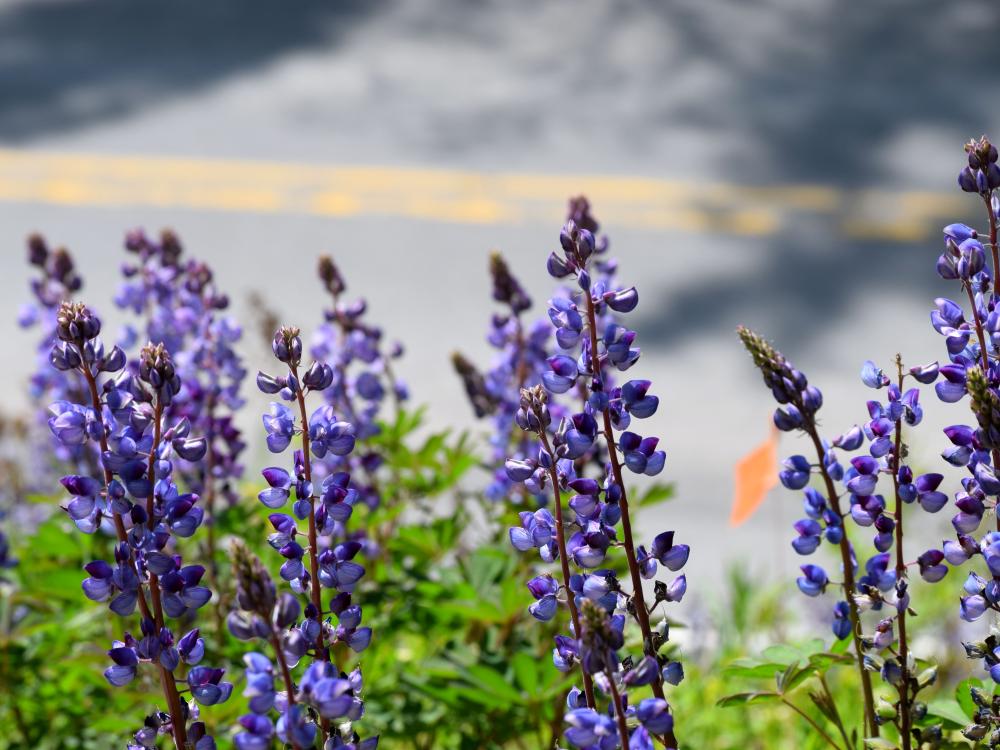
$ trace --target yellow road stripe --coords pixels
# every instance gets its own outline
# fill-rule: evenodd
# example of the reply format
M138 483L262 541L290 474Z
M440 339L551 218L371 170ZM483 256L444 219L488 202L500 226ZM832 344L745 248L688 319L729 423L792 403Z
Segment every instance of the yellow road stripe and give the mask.
M599 208L599 215L619 226L759 236L776 233L788 216L798 213L830 215L848 236L895 241L921 239L943 221L963 217L969 206L953 193L846 191L820 185L750 186L611 175L553 175L522 173L475 173L456 170L362 166L332 166L240 160L67 153L30 150L0 149L0 201L95 207L129 206L345 217L371 215L398 216L442 222L490 224L550 221L561 214L568 196L584 192Z

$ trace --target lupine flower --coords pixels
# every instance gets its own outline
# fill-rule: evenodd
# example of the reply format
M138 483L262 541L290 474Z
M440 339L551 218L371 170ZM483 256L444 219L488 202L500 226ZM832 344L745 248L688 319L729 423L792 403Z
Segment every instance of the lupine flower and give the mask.
M83 379L91 396L85 403L59 402L52 406L49 426L55 439L72 446L85 446L100 453L103 470L101 479L74 473L60 480L72 498L65 506L66 513L84 533L95 533L107 520L119 538L114 550L114 565L101 559L88 563L82 587L87 598L108 603L110 611L126 618L139 608L141 638L127 633L108 651L112 664L104 674L112 686L130 684L142 664L151 664L157 672L169 710L162 720L150 721L134 737L140 746L149 742L150 733L170 733L178 750L190 743L199 748L215 747L191 706L184 708L176 683L185 680L195 702L210 706L227 700L233 686L223 680L224 670L199 665L180 672L180 664L196 665L205 651L197 630L192 630L176 642L166 618L189 619L211 599L211 592L200 583L205 570L201 565L184 565L180 555L168 548L173 536L191 537L204 517L195 494L180 494L171 474L177 458L197 463L205 454L205 441L191 437L187 420L171 424L165 412L183 386L169 352L162 344L145 346L130 369L119 346L106 350L100 338L101 320L82 304L65 302L58 310L50 362L57 369Z
M810 438L816 450L816 463L802 455L794 455L784 461L777 477L788 490L803 491L806 518L796 522L793 548L803 556L817 552L823 538L839 548L843 583L838 588L843 600L835 602L832 629L838 639L853 635L856 658L864 694L866 731L873 737L879 734L870 679L860 634L858 586L866 584L864 578L856 583L857 563L854 549L843 532L841 498L835 486L838 481L846 483L851 504L849 515L861 525L872 525L881 518L885 505L881 497L873 494L877 481L878 462L872 457L858 457L845 470L836 450L858 450L866 436L876 440L884 436L885 430L878 409L863 430L855 427L830 442L822 440L816 425L816 415L823 403L822 393L778 351L760 336L740 326L738 334L778 405L773 416L774 425L782 431L800 430ZM806 596L817 597L827 590L830 578L820 565L808 564L800 567L801 575L795 580L798 587ZM880 388L885 385L885 375L873 362L863 367L862 378L869 387ZM887 541L887 525L879 520L877 544L882 545ZM822 490L807 486L816 474L823 480Z
M0 514L8 517L12 525L29 529L44 518L44 506L24 507L20 499L26 494L47 492L62 471L69 467L81 475L99 472L97 452L83 440L65 443L53 437L48 427L49 415L46 408L52 403L81 404L86 396L84 384L73 373L53 367L49 359L56 337L57 315L63 301L72 299L84 286L71 253L63 247L52 249L42 235L34 234L27 239L27 260L35 275L30 281L31 301L23 305L19 311L17 322L23 329L37 329L39 337L35 349L35 367L28 384L28 393L36 419L23 425L9 424L15 430L3 430L3 448L12 452L4 475L9 478L0 492ZM20 492L12 490L20 483ZM13 432L24 433L18 437Z
M658 654L667 637L650 627L650 615L660 603L681 601L687 589L683 574L667 584L658 580L654 605L646 604L641 581L655 577L658 564L677 572L687 563L689 547L674 543L673 531L656 535L649 550L634 546L623 469L653 477L663 470L666 457L655 436L642 436L633 422L655 414L659 401L648 380L630 380L620 387L613 384L612 373L631 369L640 358L635 333L622 326L616 315L636 308L639 295L634 287L621 287L614 281L615 262L603 259L608 242L595 239L596 225L583 198L571 202L571 218L560 235L561 250L548 257L549 274L568 283L549 302L549 320L554 332L555 350L534 349L534 343L547 344L549 337L540 335L528 345L518 314L526 305L511 309L511 336L500 336L505 357L501 364L503 389L491 400L479 395L478 384L464 367L466 388L476 394L473 404L502 403L524 435L517 441L504 432L496 444L509 450L504 466L507 481L523 486L526 496L551 492L550 507L519 513L519 524L509 530L510 542L519 552L537 549L543 562L559 562L561 581L547 573L529 580L528 587L535 601L528 609L537 620L556 620L563 590L572 634L557 636L552 658L557 668L566 672L581 664L585 702L568 713L566 739L576 747L646 747L652 734L673 745L673 721L662 685L679 683L682 669ZM626 728L627 691L649 685L667 721L658 718L640 732ZM645 644L636 668L624 669L619 655L628 621L634 620ZM624 548L630 574L631 594L602 566L619 543ZM607 715L599 713L592 685L599 679L611 696ZM494 274L505 280L499 286L509 288L509 270L494 263ZM601 468L593 477L583 473L593 465ZM528 377L541 384L528 388Z
M1000 463L1000 373L997 362L1000 328L994 281L1000 271L1000 256L997 245L1000 177L996 147L985 137L966 143L967 164L957 178L962 191L978 194L985 204L989 236L961 223L943 228L944 249L935 266L940 277L957 282L969 307L946 298L935 299L930 323L943 338L949 361L905 368L897 357L898 379L894 382L872 361L864 363L861 380L872 389L888 388L888 403L868 402L869 418L862 435L870 442L868 455L854 458L842 476L851 501L850 516L860 525L873 527L876 553L865 564L865 574L857 579L857 590L852 592L853 551L841 539L848 603L837 603L833 625L840 638L858 629L857 609L881 610L886 603L895 611L862 640L874 650L863 661L899 691L899 703L879 712L879 721L896 721L905 748L911 747L912 702L930 680L911 680L914 663L906 642L905 621L909 605L907 558L902 549L904 508L913 502L932 514L942 510L948 495L940 490L944 475L933 473L916 476L907 463L901 427L918 425L922 415L917 388L902 391L905 376L923 385L934 384L937 397L945 403L960 403L967 394L977 427L957 423L943 430L951 445L941 455L948 464L969 471L955 495L954 539L945 539L940 548L923 551L912 565L927 582L938 582L946 576L949 566L960 566L978 554L984 558L990 579L971 572L964 585L959 617L973 622L990 609L1000 611L997 602L1000 589L1000 533L990 531L977 540L974 536L988 510L996 510L1000 489L995 469ZM780 405L774 421L783 430L802 428L814 439L833 500L833 482L842 480L830 468L829 448L818 438L806 398L794 371L782 369L771 350L749 334L743 337ZM806 507L809 518L796 524L795 548L805 555L814 551L827 500L807 493ZM1000 683L997 657L986 644L966 644L968 656L983 659L987 672ZM981 720L964 730L969 739L982 739L994 723L986 709ZM891 516L877 484L887 476L891 478L894 507ZM803 464L796 462L781 476L786 485L800 484ZM857 432L832 444L846 451L861 447ZM815 591L814 576L804 575L807 593ZM894 644L895 652L886 658L874 652ZM989 703L972 696L985 709Z
M904 432L920 424L923 415L917 387L903 390L905 378L910 377L925 385L934 381L928 374L934 368L916 368L919 378L914 373L914 368L904 369L901 357L896 357L896 379L869 377L874 365L866 366L862 379L870 387L887 390L887 402L869 401L867 407L870 420L863 425L864 436L869 440L868 454L854 457L844 479L846 488L853 493L851 517L863 525L873 525L877 531L872 543L878 553L866 562L866 574L858 580L858 593L855 599L861 609L882 610L887 603L891 608L890 614L879 621L870 635L865 635L866 663L898 692L898 701L878 714L878 720L895 722L901 734L909 739L916 718L915 707L919 692L933 682L933 678L915 679L916 663L908 641L906 623L910 606L908 554L904 551L904 520L909 514L906 507L915 503L929 513L939 512L948 498L936 490L944 477L939 474L916 475L906 462L907 451ZM931 549L917 556L916 565L923 580L933 583L941 580L948 572L943 551ZM893 506L890 514L883 499L875 493L882 481L890 484ZM892 647L892 655L879 654ZM842 622L837 616L835 626Z
M323 393L326 403L317 409L310 419L310 429L318 433L311 437L315 446L313 470L318 480L330 474L343 473L351 475L359 501L374 509L382 502L380 470L384 458L372 441L382 431L379 422L388 395L397 407L408 399L407 385L394 374L393 363L403 355L403 346L397 342L387 346L382 329L366 321L367 304L363 298L348 302L342 299L348 286L339 268L328 255L319 259L318 277L330 297L330 306L324 312L324 321L316 330L310 341L309 351L315 361L302 376L305 388Z
M166 410L170 421L187 420L195 434L205 436L208 457L202 462L181 461L176 470L184 485L202 496L208 515L212 516L217 495L232 504L238 499L233 483L242 477L243 467L239 460L246 445L233 417L245 403L239 392L247 372L235 348L242 336L241 325L227 313L230 299L217 285L212 269L201 261L186 257L179 237L170 230L164 230L157 241L137 228L126 235L125 250L136 259L122 265L123 281L116 296L118 306L143 318L139 330L134 324L127 326L122 338L123 346L144 336L150 340L161 342L173 353L177 373L186 385ZM209 536L209 554L214 555L214 536Z
M523 317L531 308L532 302L500 253L490 255L489 267L493 288L493 299L504 307L503 312L492 316L487 341L496 351L489 368L481 373L472 362L458 352L453 354L452 363L461 380L477 418L491 416L492 431L490 437L492 479L485 492L488 499L522 504L527 500L537 504L545 501L538 483L526 484L527 476L516 480L510 474L510 462L525 465L533 459L534 447L530 437L515 429L514 415L519 407L520 389L529 384L554 375L550 362L551 354L547 349L552 331L550 320L543 319L528 323ZM565 415L554 401L550 405L560 417ZM544 481L545 469L539 469L539 481Z
M229 630L243 640L262 639L270 644L279 668L275 670L270 659L258 653L247 657L249 689L253 689L252 713L241 718L237 743L245 749L269 745L273 734L294 748L312 748L317 736L324 747L376 748L377 737L361 741L350 727L363 713L361 672L357 668L349 675L339 675L331 662L331 651L342 646L359 653L368 647L373 631L362 624L362 608L352 602L352 593L366 569L355 559L364 548L358 540L348 537L344 526L360 496L346 470L330 471L321 477L313 473L315 461L330 457L347 459L356 446L357 427L337 416L331 399L308 414L306 396L336 387L336 368L318 361L301 373L303 348L298 328L282 327L274 335L271 350L286 370L276 377L259 372L257 382L261 391L295 403L295 411L275 401L263 421L270 451L282 454L297 437L302 444L292 452L292 470L271 466L261 472L269 488L260 492L259 499L268 509L281 509L295 493L292 514L273 513L268 518L275 531L267 541L285 560L279 572L295 594L306 598L303 607L292 593L275 594L275 586L259 561L242 548L235 547L238 611L229 614ZM269 699L277 674L285 686L283 701ZM327 266L326 283L329 289L343 289L338 275ZM296 680L291 671L308 655L312 660ZM323 588L335 592L327 607L323 601ZM273 725L269 713L277 707L279 715ZM342 460L336 466L351 467L350 460ZM307 531L299 530L299 521L307 521ZM321 617L327 611L338 621Z
M990 531L977 540L974 536L987 512L996 509L1000 490L996 472L1000 462L1000 375L997 358L1000 341L1000 320L995 310L998 300L994 283L1000 268L997 243L1000 176L996 147L985 137L966 143L967 164L957 178L962 191L979 194L984 203L989 230L987 236L964 224L950 224L943 229L944 251L936 263L939 276L958 282L969 307L948 299L938 298L931 314L931 324L944 338L949 361L937 369L941 377L935 388L939 398L946 403L958 403L968 394L975 425L955 424L943 430L951 445L941 454L946 462L969 472L954 495L957 512L952 519L956 539L945 540L940 550L926 550L917 560L922 576L936 579L942 576L947 564L959 566L980 554L985 562L989 579L970 572L963 586L958 615L964 620L977 621L987 610L1000 611L1000 549L998 532ZM992 648L965 644L969 657L982 659L984 668L996 682L1000 682L1000 672ZM922 486L930 510L943 506L936 474ZM966 737L983 736L992 723L986 710L983 721L966 728Z

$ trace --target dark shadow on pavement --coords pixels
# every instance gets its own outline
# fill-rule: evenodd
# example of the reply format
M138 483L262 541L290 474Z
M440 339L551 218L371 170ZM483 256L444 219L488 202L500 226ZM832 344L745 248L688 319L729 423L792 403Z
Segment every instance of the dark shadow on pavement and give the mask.
M272 62L278 56L308 47L327 48L383 4L378 0L296 0L292 2L259 2L255 0L173 0L167 3L149 3L130 0L48 0L18 3L0 12L0 137L14 144L54 132L70 130L98 121L123 117L145 105L214 84L226 77Z

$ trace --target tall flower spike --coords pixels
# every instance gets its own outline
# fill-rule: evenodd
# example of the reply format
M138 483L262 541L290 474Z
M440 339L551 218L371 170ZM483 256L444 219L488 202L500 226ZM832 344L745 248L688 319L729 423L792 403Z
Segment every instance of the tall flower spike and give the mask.
M818 547L820 534L839 548L843 580L840 587L843 600L835 604L834 631L838 638L852 636L864 701L864 724L869 737L877 737L879 733L870 674L866 668L864 648L861 639L861 621L857 599L856 564L853 548L843 531L841 497L835 486L843 471L833 448L837 446L852 450L860 446L862 433L846 435L830 444L822 441L814 417L822 405L822 393L814 386L810 385L805 375L790 364L781 353L755 332L740 325L737 333L778 405L773 418L775 426L782 431L800 430L811 440L818 463L814 466L804 455L791 456L778 476L785 488L796 490L805 489L807 514L811 517L796 524L797 537L792 546L801 554L808 554ZM807 565L802 567L803 575L797 581L800 591L814 597L826 589L827 575L819 566ZM820 475L824 492L807 487L814 471ZM873 470L865 462L858 470L859 476L871 476ZM856 481L862 490L860 497L870 496L865 485L870 479ZM858 496L857 489L849 487L853 497ZM844 607L848 614L848 622L842 617Z
M322 256L318 264L318 277L330 297L330 306L324 310L325 322L318 327L311 339L309 351L316 363L303 377L306 385L323 391L329 409L351 424L359 447L347 454L331 452L318 456L313 468L319 479L337 472L348 472L352 477L361 501L372 509L382 502L384 456L375 439L381 432L380 420L384 415L384 407L389 396L397 409L408 397L407 387L394 374L393 363L403 355L403 347L397 343L387 347L381 328L366 322L367 304L363 298L348 302L342 298L347 289L346 280L331 256ZM320 385L318 378L329 379Z
M239 392L247 372L236 349L242 335L240 323L228 313L229 297L219 288L212 269L205 263L186 255L178 235L165 229L156 240L139 228L126 234L125 247L130 260L122 265L123 280L116 296L118 306L141 317L141 324L127 326L122 346L146 339L163 343L175 355L174 366L185 387L172 398L165 411L168 422L188 422L192 434L203 436L206 446L205 459L191 462L181 457L174 469L181 484L200 496L205 513L204 555L209 565L209 578L215 584L218 580L215 517L222 501L231 506L239 500L236 485L243 475L241 457L246 445L234 418L245 403ZM222 633L222 601L215 608L217 630Z
M272 734L296 748L311 748L317 737L323 746L337 747L342 742L360 742L351 726L363 713L361 672L356 668L348 677L341 674L340 663L346 651L363 652L371 640L371 629L362 625L362 608L352 602L352 593L366 570L357 560L364 546L346 531L346 524L360 499L348 473L338 470L320 478L313 475L314 459L349 456L356 444L354 425L338 419L327 402L308 415L306 396L333 387L330 365L317 362L301 373L303 348L298 327L282 327L273 335L272 348L276 359L284 365L284 372L276 376L259 373L257 379L260 390L296 404L297 414L278 402L272 403L270 415L263 417L270 452L282 454L297 435L302 445L292 453L292 471L279 467L264 468L263 475L268 487L258 497L268 509L281 510L295 494L291 515L277 512L268 515L274 532L267 541L285 560L279 575L306 604L301 608L291 593L278 596L270 616L266 613L270 578L243 551L237 554L238 603L244 611L230 615L230 631L242 639L261 638L271 642L288 699L278 705L280 716L274 725L267 715L273 705L265 700L241 719L240 747L248 750L270 742ZM270 659L257 653L247 654L248 685L261 685L273 692L273 669ZM296 682L292 672L307 655L312 659ZM335 592L327 606L323 600L323 588ZM374 748L378 737L361 742L359 747ZM297 524L303 521L308 525L304 533ZM336 616L336 625L324 614Z
M897 692L898 699L894 704L882 703L877 715L880 723L893 722L899 734L903 750L909 750L921 736L914 728L924 712L918 694L936 681L936 669L926 669L918 675L908 633L908 616L911 611L909 587L910 567L916 567L924 581L937 582L948 573L943 552L933 548L917 556L916 566L906 561L913 556L904 550L904 526L909 527L907 506L918 506L930 513L939 512L948 498L936 489L944 477L939 473L916 476L907 462L908 452L903 433L920 424L923 414L917 386L904 390L906 378L911 377L920 382L928 380L920 370L905 372L901 356L896 355L896 376L892 381L869 361L862 370L862 380L868 387L887 390L887 402L867 401L868 419L861 432L869 442L867 455L855 456L839 478L852 502L850 516L858 526L874 528L873 544L877 553L866 562L866 574L859 579L855 600L860 609L879 611L882 615L871 634L861 638L866 650L866 664ZM893 506L890 510L878 490L879 481L890 476ZM860 440L839 440L845 451L860 447Z
M967 394L976 425L958 423L943 430L951 445L941 455L948 464L968 471L954 495L957 513L951 518L956 537L944 541L941 549L927 550L917 561L924 576L940 577L949 565L958 567L980 555L985 562L985 577L972 571L964 581L960 597L959 618L974 622L988 611L1000 612L1000 516L996 513L1000 495L1000 483L996 475L1000 462L1000 365L997 360L1000 331L995 280L1000 269L997 246L1000 178L996 147L984 135L965 144L966 163L957 178L961 190L978 195L983 202L989 234L958 222L943 228L944 250L937 263L937 273L944 279L957 281L968 305L944 298L935 299L930 323L944 339L948 362L934 369L939 377L935 389L941 402L958 403ZM993 704L975 689L971 697L978 707L974 722L962 733L974 741L1000 729L1000 720ZM1000 670L997 666L993 634L984 640L964 644L968 658L980 660L994 682L1000 683ZM977 533L988 510L996 516L996 531L988 531L977 538ZM988 250L992 265L984 261Z
M650 618L659 605L682 600L686 590L686 577L656 582L653 604L647 604L642 581L655 577L659 564L676 572L687 562L689 547L674 543L673 532L663 532L651 540L650 551L634 542L624 471L653 476L662 472L666 453L658 448L658 438L637 433L632 422L655 414L659 403L648 380L631 380L616 387L610 373L628 371L640 358L635 333L622 326L617 316L635 309L639 301L636 288L619 286L613 278L618 264L606 258L607 240L593 236L599 228L585 199L572 200L569 220L560 235L561 251L551 254L547 264L549 274L570 284L549 301L550 326L554 329L555 350L543 358L538 374L541 385L522 389L514 420L521 429L537 437L537 444L509 457L505 467L508 479L543 499L551 486L553 510L521 511L519 525L510 529L510 540L517 550L537 549L544 563L559 559L562 587L550 577L538 576L527 584L536 601L528 610L538 619L553 619L558 611L558 590L565 590L573 635L556 637L555 666L567 671L579 662L583 670L585 706L577 696L568 703L566 738L575 746L648 747L654 735L666 747L676 747L671 710L664 697L664 683L677 684L682 671L659 654L666 641L666 629L654 628ZM641 726L629 734L626 691L650 688L654 696L640 716ZM624 641L625 627L634 620L641 636L642 653L634 659L619 659L615 653ZM622 547L631 585L628 592L605 565L607 558ZM599 711L591 683L593 674L610 698L607 716ZM588 626L580 620L584 606L588 613ZM568 512L563 506L563 491L568 494ZM600 617L589 601L604 611Z
M552 326L549 320L542 318L527 325L523 315L532 307L530 299L502 256L495 252L490 255L489 264L493 299L502 305L503 311L492 316L487 341L496 351L489 367L482 372L467 358L456 352L452 358L454 370L462 380L467 395L477 418L491 417L492 430L490 438L492 479L485 492L490 501L537 505L545 500L539 489L511 480L504 466L509 460L521 462L530 458L536 447L530 435L515 429L514 416L518 409L521 389L533 382L539 382L550 369L548 361ZM560 419L568 413L563 406L550 399L549 406Z
M289 744L296 750L311 746L311 742L303 742L307 733L315 733L315 727L296 732L287 729L297 722L290 714L301 700L290 669L289 652L292 666L296 663L301 637L300 631L293 627L302 612L298 600L289 592L278 595L271 577L258 558L241 542L235 541L231 547L238 610L229 613L230 632L242 640L261 639L273 652L273 657L279 668L275 671L271 658L259 652L248 652L244 658L247 685L244 695L249 698L250 713L240 717L241 731L234 736L234 746L240 750L250 750L271 744L276 731L270 715L276 707ZM278 678L284 688L284 700L278 701Z
M117 537L113 561L95 560L85 566L84 594L92 600L106 602L112 612L126 618L139 608L141 638L127 632L107 651L112 663L104 675L114 687L131 683L142 664L151 664L157 674L169 711L152 715L135 735L136 744L149 747L159 733L172 735L176 749L215 747L193 704L183 701L177 682L186 682L194 702L207 706L227 701L233 686L223 680L224 670L199 666L205 648L196 628L177 640L168 621L190 622L195 612L210 600L213 593L200 583L205 569L198 565L185 565L171 544L174 537L192 537L204 516L196 495L181 493L171 477L176 457L195 462L204 456L204 440L190 437L187 423L169 424L163 412L182 386L168 351L161 345L146 345L130 368L120 347L107 351L100 339L101 321L84 304L64 302L56 315L56 339L49 360L57 370L81 375L89 398L82 403L59 401L50 408L49 430L64 445L97 446L104 472L100 479L80 474L67 475L60 481L71 497L64 509L80 530L92 534L110 519Z
M29 381L29 393L36 413L43 416L38 423L31 425L29 440L40 447L29 452L31 471L25 472L27 478L37 479L37 486L27 489L40 492L57 477L52 457L59 466L73 465L82 473L97 471L97 458L95 453L76 446L67 447L52 439L47 428L45 410L49 403L62 400L80 402L85 394L81 389L79 380L70 373L53 368L48 357L56 339L57 318L62 302L70 299L82 289L83 281L76 269L73 257L65 248L51 249L42 235L34 234L27 239L27 260L37 275L29 282L33 300L21 307L17 321L22 328L37 328L40 334L36 357L36 368Z

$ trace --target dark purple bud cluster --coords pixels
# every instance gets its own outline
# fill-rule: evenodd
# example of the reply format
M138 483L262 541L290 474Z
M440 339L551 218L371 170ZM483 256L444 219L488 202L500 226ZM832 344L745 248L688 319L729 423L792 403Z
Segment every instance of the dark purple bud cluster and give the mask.
M477 369L476 365L459 352L453 352L452 357L452 365L457 375L461 378L467 396L477 418L482 418L492 414L498 409L499 401L491 392L487 386L486 377Z
M281 327L272 340L273 356L287 368L279 375L257 374L259 390L295 404L298 414L277 401L263 420L270 452L283 453L298 436L302 447L293 451L292 471L279 467L264 468L263 475L268 486L258 497L272 511L285 507L294 494L291 515L275 512L268 517L274 532L267 541L284 559L279 576L306 602L303 607L292 593L278 595L264 567L244 549L234 548L240 610L229 616L229 630L242 640L261 639L269 643L285 690L276 688L274 662L261 652L245 655L251 712L240 719L242 731L235 736L236 746L242 750L269 747L274 737L300 750L316 747L353 747L374 750L378 737L361 741L351 727L363 714L361 669L345 674L338 665L345 650L361 653L369 645L372 629L362 626L362 608L352 602L352 593L366 570L356 561L364 546L346 531L346 524L361 497L347 472L339 470L314 479L314 460L349 457L357 442L354 424L338 419L329 400L308 415L305 396L334 387L334 366L318 360L301 373L303 349L299 328ZM310 662L297 680L292 672L306 657ZM339 288L335 274L327 273L328 286ZM323 589L334 590L328 605L324 604ZM276 723L269 717L273 708L279 714Z
M50 407L49 429L57 440L69 446L91 446L100 457L101 477L71 473L60 481L70 496L63 509L82 532L93 533L104 526L117 536L113 563L98 559L85 566L88 577L82 585L87 598L107 603L110 611L128 618L138 609L140 630L138 638L127 631L108 651L112 664L104 674L113 686L131 683L143 663L151 666L157 674L169 710L152 715L134 737L136 747L150 747L158 733L171 735L178 750L192 746L200 750L210 750L216 746L198 718L198 707L227 701L233 686L223 680L223 670L199 666L205 649L197 627L176 640L169 619L190 623L196 611L211 599L211 591L200 583L206 569L199 565L185 565L175 546L174 537L192 537L204 518L197 495L182 493L172 479L175 461L199 462L205 456L205 439L192 437L188 420L169 422L165 411L182 386L170 355L162 344L145 346L131 368L121 347L106 350L101 340L101 320L82 304L65 302L58 310L50 361L57 370L74 374L82 383L86 398L80 402L58 401ZM177 683L186 683L193 702L182 701Z
M510 541L520 551L537 549L543 562L559 562L561 580L544 573L527 582L535 601L528 609L537 620L553 620L563 604L569 611L570 633L557 636L553 656L556 667L567 672L580 665L583 688L569 694L566 739L576 747L652 749L654 735L665 747L676 747L671 709L664 697L664 684L677 684L684 673L679 663L669 661L660 652L667 640L666 619L656 627L649 621L660 603L680 602L687 589L683 574L670 582L656 581L654 602L647 604L642 581L655 578L659 565L676 572L685 565L690 551L667 530L653 538L650 550L634 544L624 470L653 477L663 470L665 459L657 438L636 433L632 420L652 416L659 405L648 380L632 380L615 387L610 373L626 371L636 363L641 352L634 345L636 335L618 322L617 314L633 310L639 301L635 287L623 288L614 281L615 262L603 259L608 241L594 239L597 225L584 198L571 202L571 218L560 235L561 251L548 257L549 274L574 282L548 303L556 348L534 372L542 384L521 388L512 421L535 443L505 461L507 478L535 496L551 492L551 508L520 512L520 524L510 529ZM622 549L629 571L630 592L605 565L616 549ZM638 628L643 650L635 659L619 657L630 622ZM648 686L654 695L629 708L629 692ZM606 713L599 708L597 690L609 697ZM640 725L632 730L627 724L636 717ZM564 404L553 403L552 396L562 396Z
M958 179L959 187L966 192L977 193L985 197L991 195L993 191L1000 187L1000 168L997 164L998 158L998 149L983 135L979 140L972 139L964 146L968 160L968 164L960 173Z
M490 257L490 272L493 284L493 299L497 302L509 307L512 313L516 315L530 309L532 302L518 280L512 275L508 266L501 254L493 252Z

